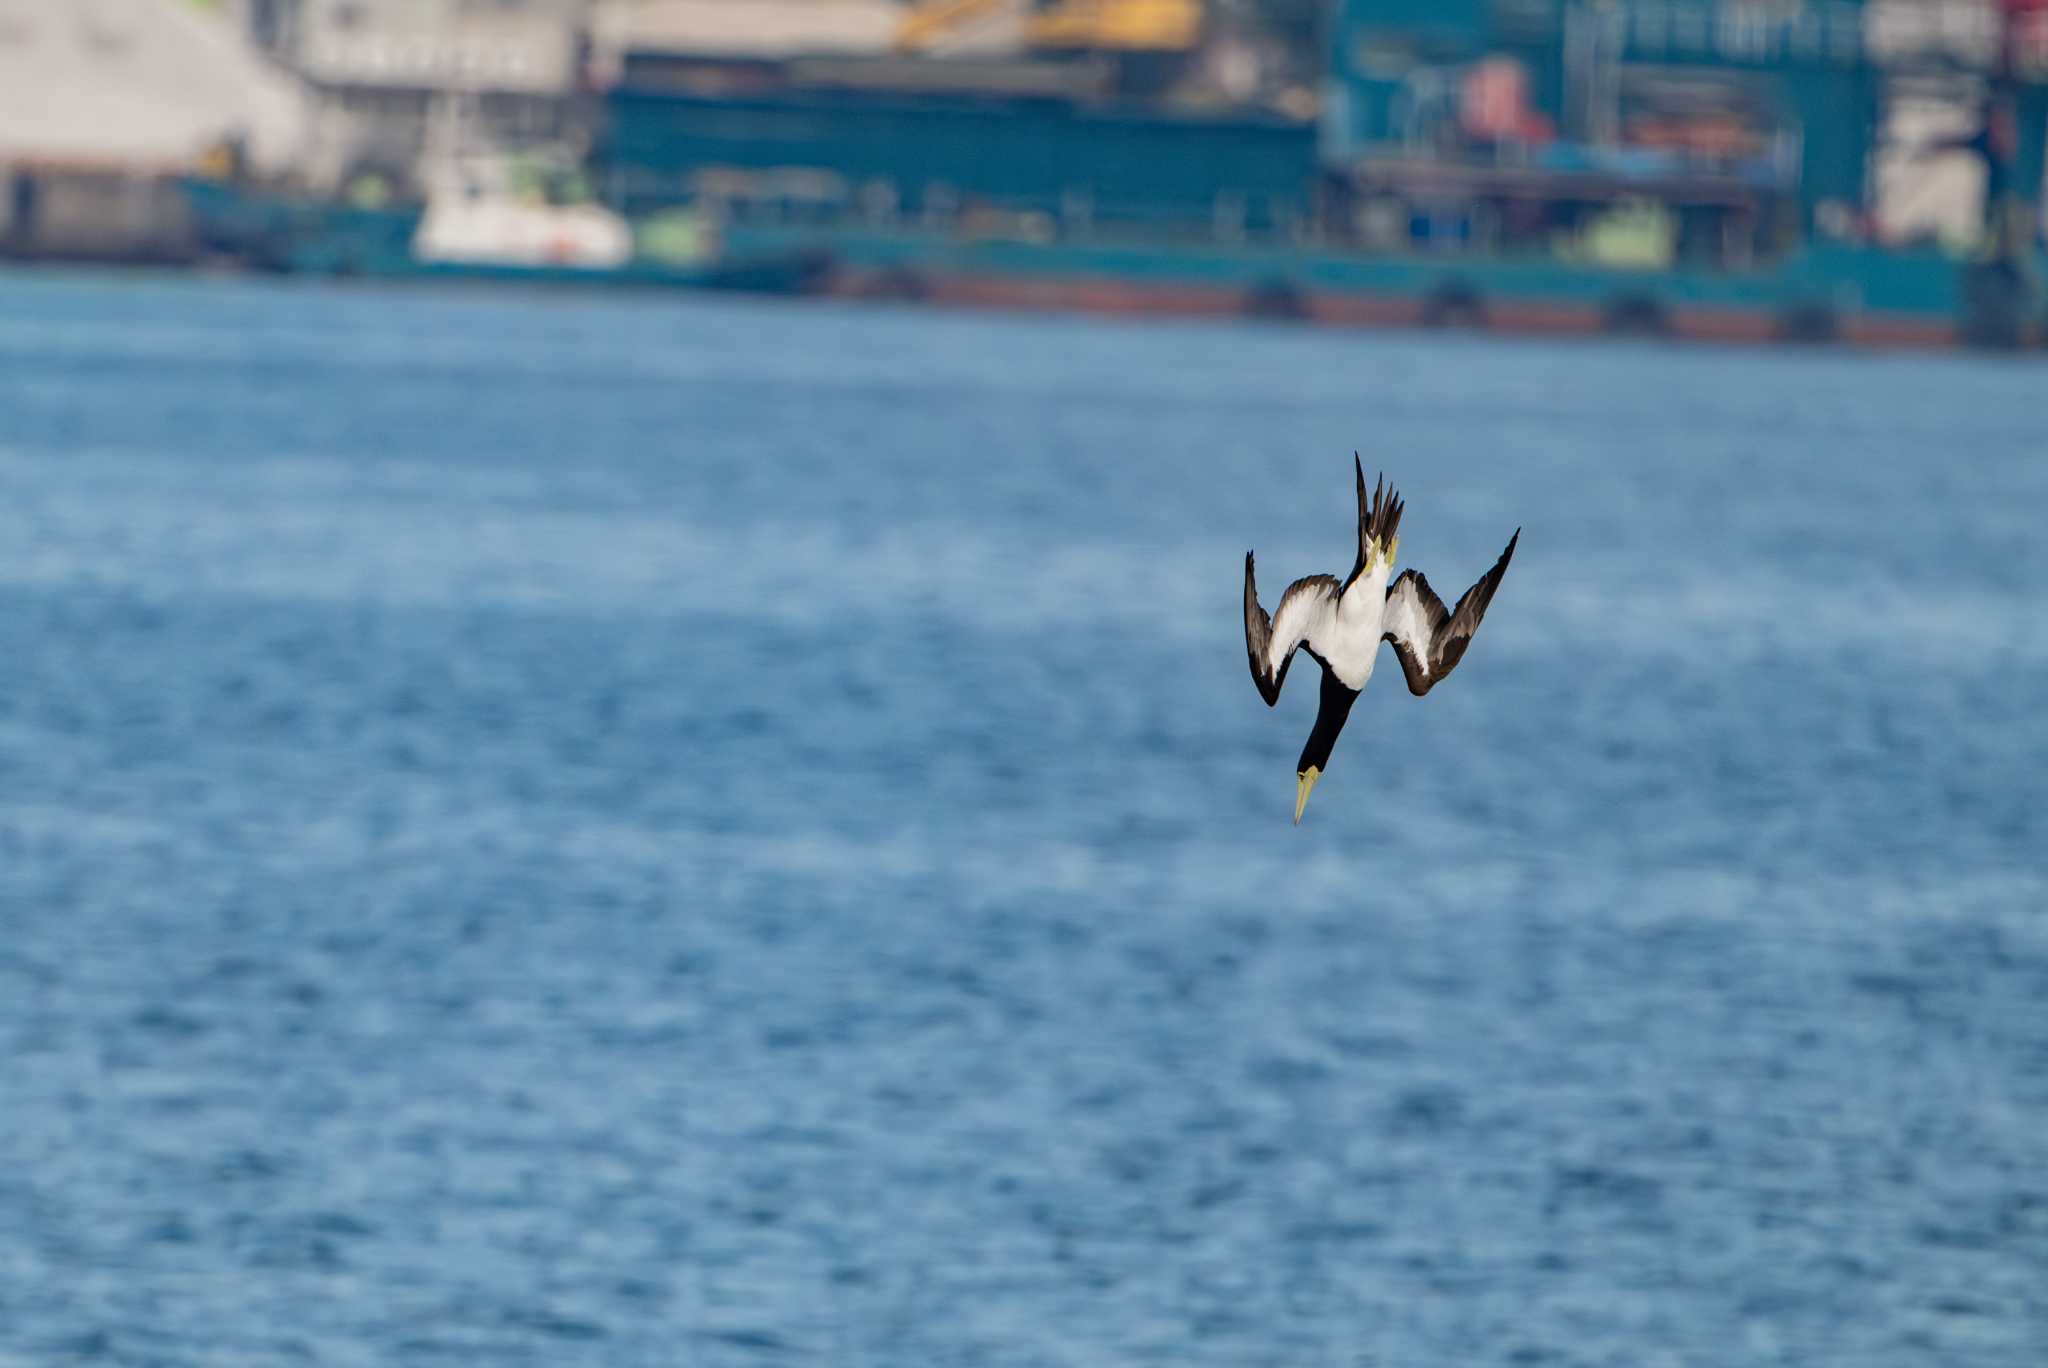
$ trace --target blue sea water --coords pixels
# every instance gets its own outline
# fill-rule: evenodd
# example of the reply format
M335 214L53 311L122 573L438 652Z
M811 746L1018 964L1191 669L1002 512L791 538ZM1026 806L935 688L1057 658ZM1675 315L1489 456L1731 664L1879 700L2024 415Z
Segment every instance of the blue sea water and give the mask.
M1998 1364L2048 1363L2048 404L2039 360L1578 344L1224 324L1142 325L821 306L15 275L0 277L0 1363L925 1365ZM1385 656L1297 830L1293 766L1316 706L1311 672L1269 712L1246 678L1238 602L1243 551L1255 546L1268 603L1293 576L1349 568L1353 449L1408 497L1401 556L1454 596L1523 528L1512 570L1458 675L1418 701Z

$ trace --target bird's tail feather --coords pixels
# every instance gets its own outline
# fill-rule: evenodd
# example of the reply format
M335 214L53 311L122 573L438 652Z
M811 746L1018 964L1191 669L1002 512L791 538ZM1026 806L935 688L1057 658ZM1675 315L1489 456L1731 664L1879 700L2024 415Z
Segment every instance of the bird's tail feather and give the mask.
M1371 560L1369 550L1375 547L1380 554L1386 554L1396 538L1405 504L1394 490L1385 486L1383 474L1378 477L1372 494L1368 498L1360 457L1354 452L1359 518L1359 555L1361 569Z

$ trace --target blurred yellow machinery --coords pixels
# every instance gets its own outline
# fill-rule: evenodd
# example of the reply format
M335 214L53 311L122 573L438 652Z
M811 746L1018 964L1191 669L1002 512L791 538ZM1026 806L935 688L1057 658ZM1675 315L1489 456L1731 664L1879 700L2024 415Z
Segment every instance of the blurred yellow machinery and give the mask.
M1183 52L1194 48L1200 39L1204 15L1204 0L1057 0L1049 5L1027 0L925 0L899 26L893 43L899 52L919 51L979 21L1021 11L1023 42L1029 48L1049 50L1149 51Z

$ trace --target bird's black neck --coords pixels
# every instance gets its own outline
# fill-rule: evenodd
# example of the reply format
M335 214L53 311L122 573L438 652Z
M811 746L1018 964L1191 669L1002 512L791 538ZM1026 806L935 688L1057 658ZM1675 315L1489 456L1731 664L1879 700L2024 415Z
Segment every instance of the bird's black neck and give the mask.
M1360 692L1345 687L1327 667L1323 670L1318 713L1314 727L1306 743L1297 767L1298 773L1305 773L1312 768L1323 771L1326 767L1335 742Z

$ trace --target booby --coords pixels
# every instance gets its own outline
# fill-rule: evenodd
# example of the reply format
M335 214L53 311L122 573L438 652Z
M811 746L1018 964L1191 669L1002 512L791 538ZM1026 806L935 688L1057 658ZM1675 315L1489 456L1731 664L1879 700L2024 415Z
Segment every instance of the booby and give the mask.
M1463 656L1513 556L1521 528L1517 528L1496 564L1447 611L1425 577L1411 567L1388 583L1399 544L1398 530L1405 504L1379 477L1369 500L1360 461L1354 453L1358 506L1358 551L1353 569L1342 583L1331 575L1312 575L1289 584L1270 619L1257 598L1253 552L1245 557L1244 608L1247 650L1253 680L1268 706L1275 706L1297 648L1304 649L1323 668L1318 716L1298 762L1294 821L1297 825L1352 707L1371 676L1380 643L1392 643L1412 695L1423 696L1454 669Z

